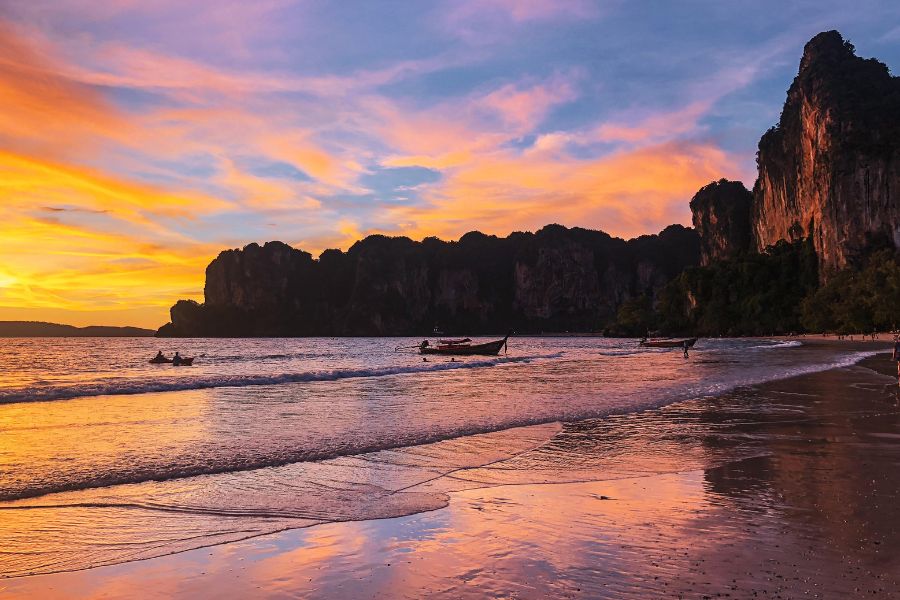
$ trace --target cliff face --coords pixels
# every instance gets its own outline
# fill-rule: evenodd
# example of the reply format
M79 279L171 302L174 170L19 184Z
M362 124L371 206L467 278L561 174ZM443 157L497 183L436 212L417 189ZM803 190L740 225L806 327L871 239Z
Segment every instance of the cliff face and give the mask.
M874 247L889 246L900 249L900 78L892 77L884 63L855 56L853 47L835 31L818 34L806 45L798 74L790 88L779 123L761 138L758 157L759 175L753 190L752 223L756 248L760 250L781 240L795 240L811 236L821 264L823 276L853 263Z
M187 336L390 335L429 333L436 324L449 333L499 332L512 327L521 332L597 330L610 321L621 302L636 295L650 295L685 268L699 262L699 242L693 230L673 225L657 235L624 241L600 232L552 225L534 233L515 233L504 239L473 232L452 243L430 238L418 243L408 239L371 236L353 245L346 253L328 249L316 261L308 254L276 241L223 252L208 266L204 305L182 300L171 309L172 322L160 329L160 335Z
M750 249L752 245L752 229L750 220L752 199L752 195L741 182L722 179L701 188L690 201L693 224L700 240L701 264L705 266L716 260L731 258Z

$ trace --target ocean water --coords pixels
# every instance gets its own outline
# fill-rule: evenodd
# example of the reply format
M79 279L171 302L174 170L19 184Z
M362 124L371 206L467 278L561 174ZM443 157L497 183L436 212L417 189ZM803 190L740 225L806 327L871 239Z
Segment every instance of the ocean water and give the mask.
M538 476L520 457L551 442L568 423L619 415L721 393L738 387L854 363L869 353L804 344L798 340L701 340L686 360L679 350L640 349L635 341L585 337L511 338L508 353L495 357L429 358L428 362L409 348L419 339L373 338L163 340L147 339L5 339L0 352L0 574L5 577L81 569L162 555L317 523L399 516L444 507L452 491L474 486L465 474L486 465L509 465L503 483L535 481ZM603 479L584 457L561 454L539 474L539 481ZM147 363L158 349L197 357L192 368ZM613 447L605 452L627 452L627 447Z

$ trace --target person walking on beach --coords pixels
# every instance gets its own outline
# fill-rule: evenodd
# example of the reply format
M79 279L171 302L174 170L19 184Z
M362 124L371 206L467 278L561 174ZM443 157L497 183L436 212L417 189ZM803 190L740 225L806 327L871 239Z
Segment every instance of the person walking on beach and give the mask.
M683 343L683 346L684 358L689 358L689 345L686 339Z

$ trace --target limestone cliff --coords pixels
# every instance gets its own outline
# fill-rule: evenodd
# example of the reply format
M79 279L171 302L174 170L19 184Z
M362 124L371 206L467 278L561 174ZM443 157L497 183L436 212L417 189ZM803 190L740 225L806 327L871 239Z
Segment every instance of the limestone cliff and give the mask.
M900 248L900 78L891 76L886 66L876 60L856 57L853 46L834 30L817 35L806 45L798 74L790 87L779 123L761 138L758 156L759 175L753 190L752 221L755 246L760 250L781 240L795 240L811 236L825 276L838 269L854 264L874 247L885 246Z
M499 332L511 328L523 332L560 331L596 331L612 320L620 303L637 295L653 296L658 289L685 268L699 262L699 243L693 230L675 225L658 234L625 241L600 232L554 225L533 233L515 233L504 239L473 232L452 243L429 237L422 242L376 235L357 242L346 252L327 250L316 261L308 254L276 241L223 252L208 266L204 304L180 300L171 310L172 322L160 329L160 335L181 336L403 335L429 333L436 324L449 333Z
M752 229L750 221L752 195L741 182L722 179L701 188L690 201L693 224L700 240L701 264L705 266L716 260L731 258L752 248Z

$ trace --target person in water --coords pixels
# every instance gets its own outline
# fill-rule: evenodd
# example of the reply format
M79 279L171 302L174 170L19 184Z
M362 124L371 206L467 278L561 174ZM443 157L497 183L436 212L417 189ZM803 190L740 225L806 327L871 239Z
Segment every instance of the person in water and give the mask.
M684 341L683 344L684 358L689 358L689 345L687 341Z
M897 363L898 371L898 385L900 385L900 336L895 337L895 342L892 355L892 359Z
M175 366L179 366L182 362L182 358L177 350L172 360L172 364Z

